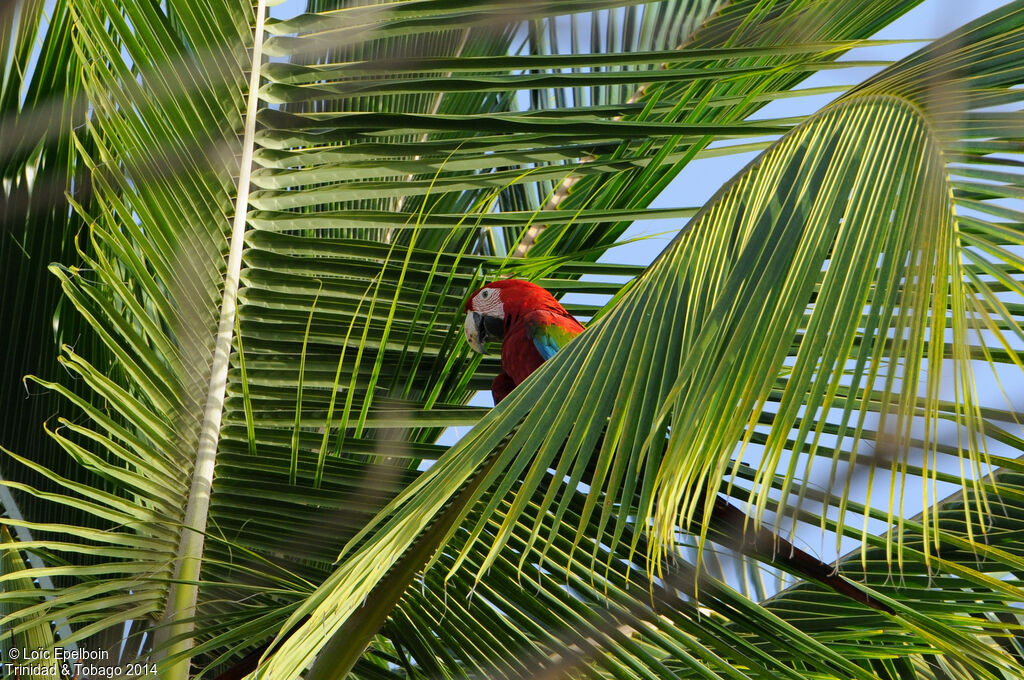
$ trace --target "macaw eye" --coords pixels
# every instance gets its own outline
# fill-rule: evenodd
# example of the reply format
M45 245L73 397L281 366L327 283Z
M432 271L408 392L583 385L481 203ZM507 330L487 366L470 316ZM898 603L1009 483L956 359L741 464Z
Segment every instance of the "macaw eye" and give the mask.
M481 292L481 299L486 300L489 296L490 292L489 290L485 290Z

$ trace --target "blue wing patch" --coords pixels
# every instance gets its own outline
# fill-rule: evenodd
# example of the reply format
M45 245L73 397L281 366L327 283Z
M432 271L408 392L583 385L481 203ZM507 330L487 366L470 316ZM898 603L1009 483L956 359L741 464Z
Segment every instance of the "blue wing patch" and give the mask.
M537 323L528 330L534 345L544 361L550 359L578 333L559 325L548 323Z
M538 333L533 336L533 341L540 354L545 361L553 357L560 348L560 345L556 342L554 338L546 334Z

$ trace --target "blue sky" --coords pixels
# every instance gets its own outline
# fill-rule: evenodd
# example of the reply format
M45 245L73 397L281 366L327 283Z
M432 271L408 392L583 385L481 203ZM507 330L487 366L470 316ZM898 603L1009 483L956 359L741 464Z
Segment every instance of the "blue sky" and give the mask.
M1000 0L928 0L874 36L878 40L935 39L986 13L1007 3ZM651 205L656 208L671 208L702 205L725 183L758 155L753 152L698 160L686 167ZM601 261L645 265L649 265L687 221L679 219L638 221L624 234L623 241L642 236L649 237L614 248L601 257ZM780 100L768 104L754 117L765 118L804 115L819 109L838 95L814 95L805 97ZM864 80L881 68L852 67L848 69L824 71L813 75L801 85L801 89L833 85L851 85ZM843 57L842 61L881 60L897 60L920 48L920 43L861 48ZM451 428L438 442L452 445L469 428ZM603 298L572 293L564 299L569 302L601 302ZM491 406L490 394L480 393L469 403L479 406ZM298 0L289 0L274 11L275 16L285 17L290 14L277 12L291 6L301 7Z
M915 39L930 40L941 36L1006 3L993 0L969 2L951 0L929 0L873 37L877 39ZM701 160L686 167L653 203L651 207L670 208L702 205L724 184L758 154L749 153ZM622 237L652 236L613 249L602 257L602 261L648 265L685 223L685 219L639 221ZM837 95L814 95L805 97L780 100L765 106L755 117L761 118L784 117L808 114L821 108ZM858 546L858 540L845 539L840 550L836 551L835 540L814 527L804 526L797 531L796 540L802 546L828 561ZM800 85L800 89L834 85L852 85L862 81L881 68L853 67L848 69L823 71L810 77ZM896 60L910 54L922 45L918 43L856 49L844 57L843 61L874 60ZM1005 408L1005 402L989 372L978 366L978 386L984 401L994 406ZM922 509L921 499L910 492L904 506L906 515L913 515ZM439 442L452 445L469 428L451 428ZM888 495L888 474L878 473L874 487L885 490L874 494ZM568 295L566 301L583 302L602 302L598 296ZM480 393L471 403L475 405L490 406L490 394ZM940 485L937 491L942 495L955 492L954 485ZM869 524L873 532L885 531L885 523L873 522ZM853 497L862 499L867 487L852 490ZM991 453L1003 453L998 445L992 445ZM1024 410L1024 400L1014 406Z
M935 39L986 13L1006 4L1006 0L927 0L872 37L879 40ZM702 205L720 187L755 157L756 152L701 160L686 167L653 203L651 207L664 208ZM655 236L651 238L617 247L603 257L603 261L645 265L650 263L684 224L686 220L649 220L636 223L624 236L624 240L640 236ZM799 98L779 100L762 108L755 118L785 117L810 113L828 103L835 96L816 95ZM801 89L832 85L851 85L862 81L880 68L854 67L848 69L824 71L811 76L801 85ZM873 60L896 60L913 52L921 45L903 44L856 49L845 56L840 61ZM270 9L270 16L278 18L288 18L302 12L307 0L286 0Z
M932 39L940 37L975 18L1006 4L1003 0L928 0L872 37L879 40L912 39ZM653 203L652 207L662 208L703 205L717 189L758 154L748 153L698 161L685 168ZM603 260L646 265L652 260L685 222L678 220L651 220L635 224L625 237L665 233L653 239L625 245L612 250ZM762 108L755 118L767 118L803 115L819 109L835 96L816 95L801 98L778 100ZM811 76L801 85L801 89L832 85L848 85L860 82L881 69L859 67L819 72ZM872 60L895 60L911 54L921 45L906 44L883 46L853 50L839 61Z
M1001 0L928 0L874 36L878 40L930 40L939 37L974 19L1007 3ZM725 183L755 157L756 152L699 160L686 167L651 205L657 208L673 208L702 205ZM639 236L651 237L614 248L602 257L602 261L648 265L686 222L679 219L638 221L622 238L629 239ZM776 101L764 107L755 118L786 117L809 114L821 108L837 95L814 95ZM829 70L813 75L801 84L800 89L839 85L852 85L862 81L880 68L852 67L847 69ZM853 50L840 61L875 60L898 60L922 46L918 43L871 47ZM798 541L825 559L835 558L833 539L824 539L818 529L804 528L797 535ZM272 16L286 18L302 10L306 0L287 0L271 10ZM450 428L438 442L451 445L467 432L469 428ZM997 392L991 376L979 380L978 388L994 398ZM489 407L492 402L489 393L479 393L470 404ZM570 301L602 302L597 296L574 295L565 298ZM880 474L874 482L888 488L888 480ZM905 505L904 512L912 515L921 509ZM844 545L844 551L857 544L851 540ZM883 524L872 529L878 531L884 530Z

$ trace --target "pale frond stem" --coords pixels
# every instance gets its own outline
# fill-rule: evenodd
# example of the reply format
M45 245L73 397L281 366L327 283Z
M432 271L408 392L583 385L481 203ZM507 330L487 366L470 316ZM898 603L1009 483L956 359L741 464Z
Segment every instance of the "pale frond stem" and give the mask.
M512 258L524 258L535 243L539 235L547 228L547 224L536 224L529 227L512 254ZM570 190L581 177L575 175L570 175L564 179L542 210L555 210L568 195ZM597 157L590 156L580 159L581 164L593 162ZM622 116L618 116L613 120L620 120Z
M226 389L230 354L237 309L236 297L239 285L254 149L256 119L259 97L266 0L258 0L256 7L251 69L249 82L234 216L217 334L203 419L175 568L175 581L169 588L163 623L157 638L157 645L168 642L160 652L163 658L179 658L161 670L161 677L167 680L185 680L189 677L190 657L181 655L193 646L191 634L194 629L206 528Z

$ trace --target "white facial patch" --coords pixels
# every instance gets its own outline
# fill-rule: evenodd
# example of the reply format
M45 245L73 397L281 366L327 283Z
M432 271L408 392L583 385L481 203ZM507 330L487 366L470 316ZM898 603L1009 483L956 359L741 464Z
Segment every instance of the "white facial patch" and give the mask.
M485 353L485 343L500 340L503 334L504 311L499 290L484 287L472 300L466 317L464 330L466 339L471 348L480 353Z
M474 318L476 312L469 312L466 317L465 324L465 335L467 342L473 350L479 353L485 353L484 345L479 336L476 322Z
M477 294L473 300L473 309L481 314L504 319L504 313L500 290L496 289L485 288Z

